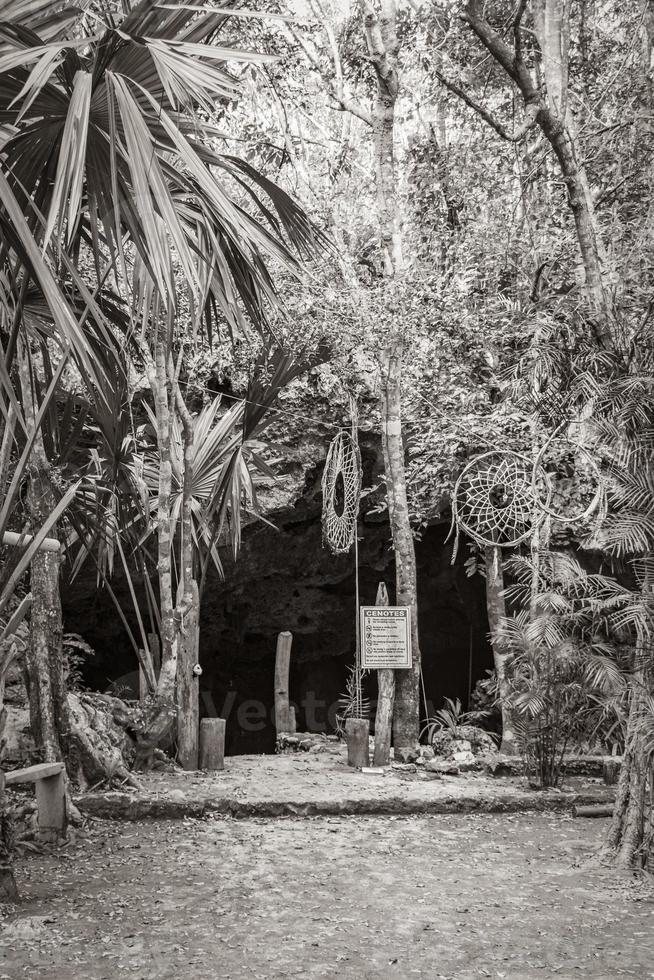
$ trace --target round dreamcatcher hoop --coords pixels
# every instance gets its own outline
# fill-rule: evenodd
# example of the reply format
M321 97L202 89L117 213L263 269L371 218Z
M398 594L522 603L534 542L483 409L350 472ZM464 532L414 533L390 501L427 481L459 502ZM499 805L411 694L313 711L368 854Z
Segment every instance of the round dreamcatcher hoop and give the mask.
M579 455L584 459L589 481L594 484L590 501L586 504L581 503L573 513L562 513L551 506L552 498L555 502L558 496L555 478L553 474L548 473L548 484L550 488L549 501L539 500L539 506L544 516L564 524L578 524L588 521L593 517L596 523L601 523L606 509L606 492L600 469L591 452L583 446L568 438L563 439L570 448L566 453ZM534 467L534 478L537 467L545 470L545 457L558 433L556 433L545 443L538 454ZM574 471L578 470L575 464ZM533 490L537 492L536 485Z
M534 530L545 518L551 499L551 486L546 472L539 462L511 451L491 451L473 458L466 466L456 482L452 499L452 522L458 534L462 530L481 545L499 547L514 547L529 538ZM544 499L545 509L540 505Z
M349 552L356 536L362 476L360 451L356 441L346 431L340 431L330 444L322 480L323 502L322 520L323 528L323 540L334 554L343 554Z
M553 476L545 467L545 455L552 442L550 438L533 459L511 451L491 451L473 458L466 466L456 482L452 499L452 529L456 528L456 539L452 561L456 557L459 530L462 530L480 545L498 548L515 547L530 538L547 519L566 524L580 523L594 516L596 521L602 521L605 494L600 470L591 453L582 446L566 439L574 453L582 455L595 486L590 502L570 515L552 508L552 499L554 495Z

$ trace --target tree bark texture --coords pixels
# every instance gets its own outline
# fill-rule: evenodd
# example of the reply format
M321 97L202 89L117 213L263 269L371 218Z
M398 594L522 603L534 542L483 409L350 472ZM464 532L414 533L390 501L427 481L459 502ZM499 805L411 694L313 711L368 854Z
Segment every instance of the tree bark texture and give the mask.
M396 603L410 607L411 614L412 668L396 671L393 723L393 741L396 759L408 759L416 754L418 745L420 714L420 677L421 663L418 630L417 577L414 541L409 519L401 419L401 369L403 352L402 343L398 340L386 354L383 386L382 437L386 476L389 514L396 566Z
M379 16L367 3L363 3L364 17L364 27L369 56L374 67L377 81L377 88L372 117L372 125L375 159L377 208L385 273L389 278L396 275L404 268L400 214L397 204L394 143L395 109L399 88L397 57L399 47L395 23L396 11L394 0L382 0Z
M157 697L173 701L177 664L177 653L172 575L172 532L171 501L172 477L171 452L171 425L167 367L167 356L164 343L160 341L157 345L155 359L155 400L159 457L159 474L157 512L158 570L160 600L162 655L161 669L157 687Z
M176 689L177 721L177 759L184 770L198 769L199 721L199 676L195 676L194 669L199 659L200 600L198 586L194 576L193 560L192 503L194 472L194 427L192 418L177 386L176 391L176 405L182 422L183 436L183 470L181 540L181 560L182 572L178 592L177 612L175 623L178 634L177 684Z
M401 419L401 387L403 336L391 326L391 337L382 370L382 434L389 515L396 566L396 602L411 607L413 665L411 669L397 672L393 724L393 740L396 758L412 758L417 756L419 733L420 655L418 640L416 569L414 546L408 511ZM372 119L375 161L378 216L385 275L390 280L403 272L402 232L397 197L394 144L395 110L399 86L398 61L399 45L396 26L396 0L382 0L378 12L365 0L362 4L365 36L370 60L375 72L377 84Z
M145 702L144 721L137 748L136 768L149 769L152 763L154 750L162 740L169 735L177 717L176 692L178 649L178 631L175 620L172 569L172 521L171 502L172 480L171 445L172 433L170 396L166 345L162 338L156 342L154 364L150 365L149 378L155 406L159 460L157 508L157 566L159 585L161 657L161 665L155 693L151 703Z
M30 638L26 653L26 667L30 713L30 726L35 743L43 761L65 761L70 765L68 754L71 724L64 669L62 612L59 589L60 553L48 550L38 550L32 560L30 567L30 585L32 596L30 619ZM50 469L40 432L35 439L28 466L29 476L27 495L27 506L34 533L40 528L55 508L56 500ZM22 347L18 360L23 404L26 421L32 428L36 423L37 411L33 394L31 373L27 351ZM52 528L51 535L56 536L56 528Z
M387 766L390 762L390 754L395 693L395 672L391 669L381 669L377 671L378 695L375 720L373 766ZM376 606L389 606L388 593L384 582L379 582L376 600Z
M188 604L184 616L180 618L178 644L176 699L177 713L177 760L184 770L196 770L198 766L199 720L199 676L195 675L193 669L199 660L199 592L197 582L192 580L190 594L185 592Z
M641 665L633 673L630 683L630 700L625 747L621 765L612 820L602 851L602 860L617 867L629 870L641 868L645 865L648 856L644 850L647 795L652 776L650 760L645 750L643 728L643 711L647 690L645 669Z
M517 752L513 714L509 706L509 686L506 673L507 654L503 652L496 639L497 632L501 621L506 615L501 550L490 545L485 551L487 610L494 664L496 674L502 719L502 739L500 749L502 753L512 755Z

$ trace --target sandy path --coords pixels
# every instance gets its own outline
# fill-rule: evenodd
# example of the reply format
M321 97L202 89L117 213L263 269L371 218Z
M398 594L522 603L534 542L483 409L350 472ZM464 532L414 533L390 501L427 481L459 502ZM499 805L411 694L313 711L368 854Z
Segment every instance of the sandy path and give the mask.
M557 814L330 818L261 820L219 819L96 825L90 836L52 854L26 857L19 865L19 883L26 903L4 923L0 937L0 977L60 980L174 980L325 978L411 978L467 980L486 976L518 980L550 978L654 978L654 902L651 891L638 891L587 864L606 821L579 821Z

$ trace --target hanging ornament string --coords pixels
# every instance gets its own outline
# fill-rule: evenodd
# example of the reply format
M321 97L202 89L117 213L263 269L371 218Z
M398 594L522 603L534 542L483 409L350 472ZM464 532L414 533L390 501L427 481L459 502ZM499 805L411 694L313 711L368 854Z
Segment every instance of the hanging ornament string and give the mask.
M358 406L354 396L350 394L351 438L356 450L359 463L358 493L356 513L354 519L355 588L355 702L356 718L363 718L363 669L361 665L360 620L359 616L360 604L359 562L358 543L358 517L362 478L360 451L358 441Z
M353 716L359 718L363 716L362 672L360 650L359 619L360 595L359 591L358 526L358 517L362 477L360 450L358 444L358 412L355 398L350 395L351 432L341 430L330 444L322 480L323 500L322 522L323 526L323 541L334 554L347 554L354 544L355 574L355 651Z

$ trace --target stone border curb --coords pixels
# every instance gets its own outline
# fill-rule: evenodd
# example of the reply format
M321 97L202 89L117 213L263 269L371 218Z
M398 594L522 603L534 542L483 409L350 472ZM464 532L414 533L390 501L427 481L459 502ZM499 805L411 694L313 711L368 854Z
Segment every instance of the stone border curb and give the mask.
M139 798L126 793L113 792L101 794L89 794L75 798L75 804L84 815L97 818L130 821L162 819L182 819L186 817L279 818L283 817L433 815L489 813L552 812L572 812L576 806L613 803L613 794L554 794L536 793L504 798L498 797L447 797L431 800L415 800L392 797L380 800L348 799L337 801L291 801L257 800L249 802L226 798L206 800L178 800L162 798Z

